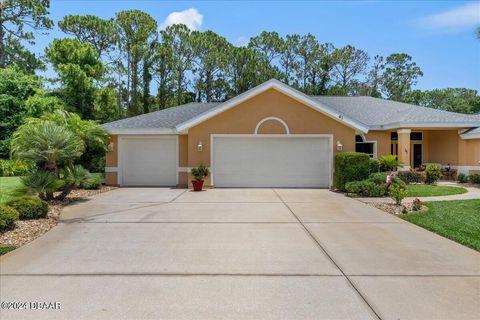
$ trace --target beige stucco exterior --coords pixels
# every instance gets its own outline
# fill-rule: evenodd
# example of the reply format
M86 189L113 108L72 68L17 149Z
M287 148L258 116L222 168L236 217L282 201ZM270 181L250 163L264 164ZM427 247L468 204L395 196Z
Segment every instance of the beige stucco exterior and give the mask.
M355 130L341 121L320 112L272 88L249 99L190 128L178 137L178 187L185 187L191 184L192 177L188 169L201 164L211 167L211 134L332 134L334 145L338 142L344 146L340 152L334 147L334 153L350 151L355 151ZM420 129L400 128L395 130L371 131L364 135L365 141L376 141L376 156L380 157L391 154L391 144L398 144L398 158L408 166L413 165L413 144L422 144L422 163L434 163L449 164L453 166L474 167L480 166L480 139L470 140L461 140L459 128L443 129ZM106 158L106 183L110 185L118 185L118 135L111 135L111 149ZM410 132L423 132L423 137L421 141L410 141ZM391 141L391 132L398 132L398 141ZM210 177L206 177L205 186L210 186ZM202 144L201 150L197 147Z

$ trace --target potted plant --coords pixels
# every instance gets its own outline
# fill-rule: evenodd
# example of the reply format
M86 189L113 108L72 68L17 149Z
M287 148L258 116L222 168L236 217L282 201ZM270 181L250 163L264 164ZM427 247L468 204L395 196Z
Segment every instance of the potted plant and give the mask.
M193 190L196 191L202 191L204 181L204 177L208 176L209 172L209 169L205 166L201 164L200 165L191 169L191 172L194 178L194 180L192 180Z

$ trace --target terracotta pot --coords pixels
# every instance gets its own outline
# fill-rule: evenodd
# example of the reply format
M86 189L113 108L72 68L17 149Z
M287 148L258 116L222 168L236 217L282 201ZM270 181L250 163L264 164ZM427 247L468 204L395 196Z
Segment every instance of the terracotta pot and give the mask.
M202 191L203 185L204 184L204 180L199 181L195 180L192 180L193 190L196 191Z

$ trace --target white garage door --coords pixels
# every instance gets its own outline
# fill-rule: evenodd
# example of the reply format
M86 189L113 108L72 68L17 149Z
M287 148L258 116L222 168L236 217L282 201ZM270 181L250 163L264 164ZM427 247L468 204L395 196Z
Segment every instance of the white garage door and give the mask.
M215 187L330 187L332 143L329 137L309 136L273 136L263 137L259 135L245 136L224 135L213 137L212 163L213 183Z
M121 136L119 140L120 167L121 173L121 185L126 186L175 186L177 181L177 136Z

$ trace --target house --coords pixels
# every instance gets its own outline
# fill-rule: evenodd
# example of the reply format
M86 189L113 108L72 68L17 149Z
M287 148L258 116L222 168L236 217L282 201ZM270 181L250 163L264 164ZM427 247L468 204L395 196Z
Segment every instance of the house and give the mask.
M417 167L423 163L449 164L460 172L471 173L480 171L480 115L468 115L449 112L370 97L308 96L276 80L270 80L223 103L192 103L108 123L103 126L111 133L110 151L106 158L106 184L125 186L173 186L186 187L191 179L189 169L200 164L208 166L212 171L205 184L216 187L328 187L332 185L334 155L339 152L358 151L367 153L374 158L395 153L407 167Z

